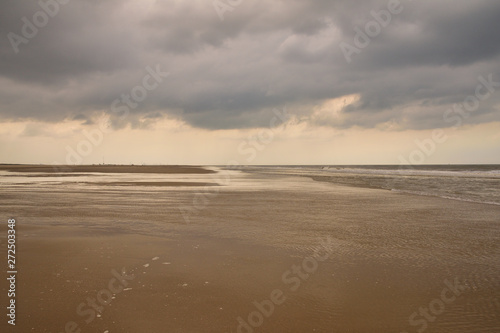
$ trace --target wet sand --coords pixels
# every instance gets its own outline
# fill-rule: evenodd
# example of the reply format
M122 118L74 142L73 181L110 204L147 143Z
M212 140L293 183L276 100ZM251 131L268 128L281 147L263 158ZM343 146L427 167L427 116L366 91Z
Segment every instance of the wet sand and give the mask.
M18 222L19 293L18 324L13 332L64 332L65 324L73 320L83 332L406 332L496 332L500 330L500 241L500 207L394 193L379 190L343 187L302 178L265 177L234 174L230 184L222 184L217 195L206 195L207 204L192 211L189 222L185 221L179 208L190 206L203 189L194 187L183 190L172 187L161 189L126 186L119 192L93 190L86 192L72 185L49 190L45 187L11 187L1 195L0 210L3 216L15 216ZM109 305L102 305L100 317L93 317L87 298L106 298L110 281L123 269L132 276L122 291L113 294ZM439 302L449 281L452 285L456 281L466 289L444 292L449 303ZM440 313L427 318L417 311L430 307ZM0 247L5 248L5 225L2 223ZM408 320L416 312L412 326Z

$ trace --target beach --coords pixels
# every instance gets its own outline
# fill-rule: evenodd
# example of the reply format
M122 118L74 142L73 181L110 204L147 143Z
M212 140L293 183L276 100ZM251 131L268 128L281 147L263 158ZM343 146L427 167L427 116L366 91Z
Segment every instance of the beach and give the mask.
M4 320L0 325L15 332L301 332L495 332L500 330L500 205L407 193L322 179L303 171L242 168L233 171L218 167L135 167L85 166L54 169L49 166L17 167L8 166L1 168L2 188L0 210L4 218L16 218L17 254L16 327L12 330ZM1 228L1 247L6 248L6 223ZM5 280L2 286L3 295L8 287Z

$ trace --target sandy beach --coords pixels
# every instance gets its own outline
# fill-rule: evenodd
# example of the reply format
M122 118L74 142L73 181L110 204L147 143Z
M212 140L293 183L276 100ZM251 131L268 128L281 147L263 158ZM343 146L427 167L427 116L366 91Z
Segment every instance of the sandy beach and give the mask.
M153 180L144 181L140 186L115 184L99 185L104 176L78 183L64 177L55 182L49 176L46 183L27 177L5 177L0 206L2 216L14 217L17 222L18 248L17 323L14 332L229 332L468 332L495 332L500 330L499 206L463 202L319 182L308 178L229 171L229 181L223 182L203 170L191 175L192 168L181 168L187 175L180 172L163 181L217 183L216 192L207 192L207 186L149 186ZM138 174L115 176L130 184L146 177ZM2 223L0 247L6 247L6 226ZM1 292L5 294L7 285L4 279ZM182 208L190 214L186 221ZM92 167L93 172L103 172L100 168ZM6 324L4 320L0 325L2 332ZM84 166L76 172L86 172Z

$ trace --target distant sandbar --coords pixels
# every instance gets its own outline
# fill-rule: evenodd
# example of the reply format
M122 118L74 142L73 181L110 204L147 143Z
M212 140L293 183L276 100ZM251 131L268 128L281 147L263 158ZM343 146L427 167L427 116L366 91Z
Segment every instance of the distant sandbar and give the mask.
M170 165L166 166L160 165L143 165L139 166L133 165L39 165L17 164L0 164L0 170L14 172L33 172L56 173L137 173L175 174L206 174L215 173L215 171L196 166L176 166Z
M193 182L92 182L91 185L115 186L158 186L162 187L181 186L219 186L215 183Z

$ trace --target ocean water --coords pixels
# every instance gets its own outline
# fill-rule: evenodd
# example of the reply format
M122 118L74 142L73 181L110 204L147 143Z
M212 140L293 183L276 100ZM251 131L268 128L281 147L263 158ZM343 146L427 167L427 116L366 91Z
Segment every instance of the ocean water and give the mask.
M500 205L500 165L429 165L409 166L387 165L353 165L349 166L262 166L245 168L246 171L265 173L289 175L298 175L312 178L317 181L329 182L341 185L381 189L417 195L439 197L454 200Z

